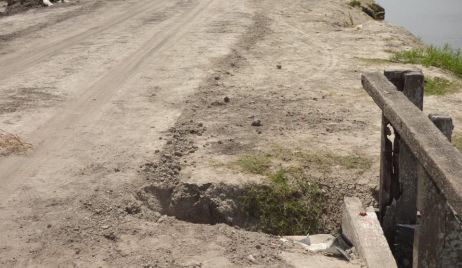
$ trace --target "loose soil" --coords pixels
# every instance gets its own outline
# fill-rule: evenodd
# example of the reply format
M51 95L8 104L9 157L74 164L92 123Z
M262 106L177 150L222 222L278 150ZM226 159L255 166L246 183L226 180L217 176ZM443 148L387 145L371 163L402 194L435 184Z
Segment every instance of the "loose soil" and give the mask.
M398 68L422 68L389 63L391 52L422 45L405 30L372 19L342 0L264 1L247 0L109 1L82 0L59 8L34 10L0 19L0 90L4 97L0 102L0 181L0 267L56 267L61 266L110 267L361 267L361 261L348 262L319 254L311 254L275 235L263 233L242 210L240 198L248 193L250 185L265 185L268 177L245 169L237 163L246 156L265 155L269 160L267 170L296 169L308 182L318 185L326 198L317 232L339 233L343 196L357 196L367 205L374 205L378 178L380 111L360 86L361 72ZM453 116L457 133L462 131L461 92L448 95L426 97L425 112L439 112ZM424 68L425 75L456 81L457 77L434 68ZM15 150L8 149L3 137L16 141Z

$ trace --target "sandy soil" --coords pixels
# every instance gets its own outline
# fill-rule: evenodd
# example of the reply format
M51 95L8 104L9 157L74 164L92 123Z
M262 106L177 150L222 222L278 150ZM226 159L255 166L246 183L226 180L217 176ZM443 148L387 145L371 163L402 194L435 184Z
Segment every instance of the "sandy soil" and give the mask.
M248 182L259 182L263 179L231 166L241 156L258 152L272 153L277 147L290 151L330 152L342 155L360 155L373 161L372 167L360 173L335 165L327 176L314 176L330 195L322 231L335 233L338 229L341 201L344 195L358 195L366 205L374 204L373 191L378 181L379 110L361 87L359 75L365 71L402 67L377 60L388 58L390 52L418 45L418 41L404 30L371 19L341 0L314 1L194 0L154 0L83 1L50 9L34 10L0 19L0 130L13 136L14 148L0 151L0 266L5 267L128 267L361 267L360 261L351 263L321 255L310 255L291 243L282 242L279 237L223 224L235 222L233 196L238 187ZM461 92L443 97L428 97L425 104L427 112L438 111L453 116L457 132L462 130ZM436 69L425 69L426 74L455 78ZM261 126L251 126L256 119L261 120Z

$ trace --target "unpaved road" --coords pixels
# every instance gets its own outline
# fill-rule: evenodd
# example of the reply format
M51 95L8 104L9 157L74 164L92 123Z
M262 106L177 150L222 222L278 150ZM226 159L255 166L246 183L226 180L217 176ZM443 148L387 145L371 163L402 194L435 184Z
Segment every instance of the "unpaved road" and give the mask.
M216 223L202 217L204 198L218 206L217 211L225 215L232 205L232 191L221 185L236 185L262 179L229 166L240 156L256 152L270 152L275 146L293 150L331 151L336 153L362 155L372 160L372 167L359 173L336 166L324 183L333 193L324 232L338 229L337 212L343 195L358 195L366 203L373 204L372 189L376 186L379 120L379 111L360 88L359 74L364 71L398 67L366 60L388 57L390 51L417 45L417 41L403 30L370 19L340 0L314 1L186 0L86 1L50 9L41 9L0 19L0 129L19 136L33 147L24 152L4 155L0 160L0 267L66 267L70 266L95 267L254 267L359 267L360 263L350 263L320 255L309 255L290 243L284 243L277 237L225 225L194 224L189 222ZM428 111L438 110L453 116L458 131L462 125L461 93L448 96L427 98ZM161 215L167 211L164 202L175 208L174 214L185 221ZM175 194L164 200L159 197L159 184ZM259 128L250 125L257 117L263 123ZM425 70L431 73L454 78L437 70ZM355 25L349 25L351 15Z

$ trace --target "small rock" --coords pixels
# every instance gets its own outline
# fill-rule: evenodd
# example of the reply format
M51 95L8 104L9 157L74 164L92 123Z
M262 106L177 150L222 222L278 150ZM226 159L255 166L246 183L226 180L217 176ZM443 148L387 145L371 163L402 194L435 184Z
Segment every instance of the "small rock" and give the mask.
M157 221L157 223L161 223L165 221L166 220L168 216L164 215L162 215Z
M251 124L252 126L256 126L257 127L262 126L262 124L260 120L254 120Z
M261 245L257 245L255 246L257 250L258 248L260 250L262 248Z
M224 96L224 101L225 103L229 103L230 101L230 99L227 95L225 98Z
M256 259L254 259L256 258L251 255L250 254L247 258L250 262L255 263L257 263Z
M104 236L106 239L114 241L117 240L117 236L112 232L104 234Z
M277 66L276 64L277 69L282 69L282 65L278 64Z
M181 152L177 151L173 154L178 157L182 157L183 155Z
M214 80L215 79L216 80L220 80L220 77L219 76L215 76Z
M125 211L129 214L134 215L132 214L137 214L141 212L141 208L137 205L130 205L125 208Z
M111 226L108 225L104 225L100 227L103 229L107 229Z

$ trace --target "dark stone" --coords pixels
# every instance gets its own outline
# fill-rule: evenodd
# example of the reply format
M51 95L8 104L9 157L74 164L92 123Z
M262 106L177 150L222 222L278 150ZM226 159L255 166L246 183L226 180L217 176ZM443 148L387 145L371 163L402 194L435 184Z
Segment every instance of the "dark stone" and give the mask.
M255 120L250 124L253 126L257 127L262 126L262 124L260 120Z

